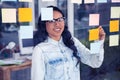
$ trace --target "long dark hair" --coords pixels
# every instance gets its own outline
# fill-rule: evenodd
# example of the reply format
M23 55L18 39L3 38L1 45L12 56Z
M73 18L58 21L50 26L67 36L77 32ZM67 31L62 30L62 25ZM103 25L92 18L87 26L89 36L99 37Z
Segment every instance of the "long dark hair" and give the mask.
M46 40L48 36L48 34L46 30L46 21L42 21L41 19L41 15L38 20L38 22L37 29L38 29L34 36L34 45L38 45L37 44L42 42ZM64 31L63 31L62 35L64 44L68 47L73 50L73 56L77 58L78 61L77 64L80 62L80 58L77 54L78 52L76 46L75 47L74 42L70 32L69 31L67 26L65 25ZM48 6L48 8L53 8L53 11L57 11L61 13L64 18L64 15L62 11L58 8L54 6Z

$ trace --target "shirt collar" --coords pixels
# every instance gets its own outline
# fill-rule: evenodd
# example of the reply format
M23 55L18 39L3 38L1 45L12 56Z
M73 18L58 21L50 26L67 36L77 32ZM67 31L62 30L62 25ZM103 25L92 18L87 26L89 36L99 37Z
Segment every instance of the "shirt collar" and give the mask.
M49 37L48 36L48 40L47 41L55 45L61 44L65 44L63 42L63 38L61 37L59 41L57 41Z

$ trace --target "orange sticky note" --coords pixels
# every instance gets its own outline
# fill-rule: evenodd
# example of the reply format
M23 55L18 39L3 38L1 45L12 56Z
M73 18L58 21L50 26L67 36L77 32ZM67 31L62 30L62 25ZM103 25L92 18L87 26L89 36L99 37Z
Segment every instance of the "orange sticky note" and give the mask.
M115 32L119 31L119 20L111 20L110 23L110 29L109 27L110 32Z
M89 41L96 40L100 39L99 38L99 29L97 28L98 29L93 29L89 30Z
M21 22L31 22L32 20L32 8L19 8L18 11L18 21Z

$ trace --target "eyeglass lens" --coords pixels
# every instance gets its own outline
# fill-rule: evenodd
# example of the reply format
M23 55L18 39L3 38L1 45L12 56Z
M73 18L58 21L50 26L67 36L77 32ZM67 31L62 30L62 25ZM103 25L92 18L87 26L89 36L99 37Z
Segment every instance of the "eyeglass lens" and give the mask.
M47 21L50 23L59 22L61 22L65 20L65 19L66 18L62 17L60 18L59 18Z

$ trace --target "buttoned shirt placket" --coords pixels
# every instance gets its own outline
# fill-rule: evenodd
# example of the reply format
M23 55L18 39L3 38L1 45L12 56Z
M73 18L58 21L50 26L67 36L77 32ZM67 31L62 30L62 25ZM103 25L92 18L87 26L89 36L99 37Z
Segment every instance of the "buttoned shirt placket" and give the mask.
M63 48L64 45L63 44L59 42L58 45L61 52L63 56L64 60L64 70L65 74L64 72L65 78L65 80L71 80L70 76L69 67L70 66L69 63L68 56L66 56L67 52L66 54L65 48Z

